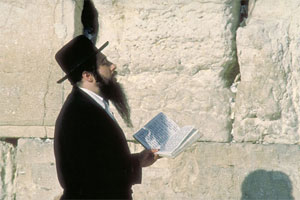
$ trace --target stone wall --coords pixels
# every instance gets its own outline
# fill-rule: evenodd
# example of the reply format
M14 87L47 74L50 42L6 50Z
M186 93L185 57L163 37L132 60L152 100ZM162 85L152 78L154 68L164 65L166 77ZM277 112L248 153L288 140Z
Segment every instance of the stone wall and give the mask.
M300 2L296 0L285 1L279 0L210 0L169 0L165 1L143 0L94 0L99 16L99 31L97 47L108 40L111 44L103 51L117 65L119 75L118 79L125 87L132 110L134 128L127 129L118 115L117 118L125 132L133 153L142 150L141 146L133 142L132 134L136 131L157 113L162 111L181 125L193 124L203 135L198 142L175 159L161 159L154 165L143 170L143 184L134 186L134 199L296 199L300 199L299 160L299 125L300 101L299 97L300 63L299 51L300 39ZM62 192L56 177L53 149L53 130L56 117L71 87L67 82L58 86L55 82L64 75L54 60L54 55L59 48L73 37L81 33L82 26L80 20L83 0L0 0L0 46L2 50L0 56L0 188L0 200L23 200L58 199ZM240 19L241 2L248 12L245 19Z
M238 92L236 96L234 131L233 135L235 140L241 142L246 141L264 143L282 143L295 144L299 143L299 123L300 101L299 97L300 93L299 86L300 69L299 28L300 24L299 19L300 6L300 1L256 1L250 8L251 12L245 27L238 28L237 35L237 45L241 76L241 81L238 87Z

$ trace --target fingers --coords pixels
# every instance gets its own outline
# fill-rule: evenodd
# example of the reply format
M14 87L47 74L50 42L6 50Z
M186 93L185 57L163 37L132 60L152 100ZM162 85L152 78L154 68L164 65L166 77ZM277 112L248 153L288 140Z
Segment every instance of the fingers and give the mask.
M154 161L155 161L161 158L162 157L157 154L156 153L160 150L158 149L146 149L144 150L140 153L145 154L143 155L153 160Z
M154 159L155 161L161 158L162 157L157 154L154 154Z
M151 149L151 152L154 153L158 152L160 150L158 149Z
M155 161L161 158L162 157L157 154L155 153L159 151L159 149L151 149L151 151L153 154L153 158Z

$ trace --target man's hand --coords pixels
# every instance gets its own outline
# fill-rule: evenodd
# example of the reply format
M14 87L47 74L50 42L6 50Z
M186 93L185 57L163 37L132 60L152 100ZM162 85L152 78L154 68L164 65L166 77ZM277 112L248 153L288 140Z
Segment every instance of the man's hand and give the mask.
M159 155L155 154L158 150L156 149L148 150L146 149L139 153L139 159L141 167L147 167L151 165L155 162L156 162L156 160L160 158Z

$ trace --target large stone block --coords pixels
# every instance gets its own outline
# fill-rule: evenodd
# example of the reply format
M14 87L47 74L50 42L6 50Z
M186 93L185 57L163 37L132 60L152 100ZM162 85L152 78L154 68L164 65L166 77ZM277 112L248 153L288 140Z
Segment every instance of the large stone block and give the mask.
M295 145L279 145L243 144L231 143L233 144L211 143L197 143L173 160L164 158L160 159L152 167L143 169L143 181L142 185L134 185L134 199L148 200L157 199L203 200L228 199L287 199L291 200L300 198L299 171L298 164L300 161L300 153L299 146Z
M212 143L198 142L174 159L162 158L150 167L143 169L143 180L141 185L134 185L134 199L143 199L147 200L156 199L241 199L296 199L300 198L300 184L298 163L300 162L300 149L298 145L288 145L280 144L264 145L260 144L216 143ZM57 199L62 192L57 179L55 168L53 153L53 140L47 140L45 141L37 139L20 139L18 143L17 157L16 159L17 167L16 188L16 199L28 200L43 199ZM144 148L140 145L129 142L132 152L139 152Z
M56 200L62 194L62 190L58 182L56 171L54 155L53 146L53 140L27 139L19 139L18 143L16 160L17 166L16 189L16 200L39 200L43 199Z
M0 192L0 199L3 200L14 200L15 198L15 184L16 166L15 159L16 151L13 145L10 144L5 142L0 141Z
M203 133L203 140L224 142L230 140L231 125L230 116L230 106L229 99L233 96L226 87L232 80L231 74L236 64L235 34L239 18L239 1L233 0L198 1L155 1L151 0L117 1L95 0L95 5L98 10L100 27L98 45L99 47L106 40L110 40L110 46L103 51L110 59L118 65L119 77L129 95L129 102L132 106L135 129L125 131L132 134L158 112L163 111L182 125L193 124Z
M63 89L61 85L55 83L63 74L54 59L54 55L59 48L67 41L73 37L74 31L74 19L75 5L77 2L71 1L51 0L31 1L16 0L12 1L8 0L2 0L0 3L0 23L1 28L0 39L0 45L1 51L0 58L1 62L0 71L0 125L12 126L15 125L53 125L56 116L63 100Z
M300 72L299 66L300 62L300 54L299 45L300 38L299 34L300 28L300 5L298 0L285 1L277 0L266 0L264 1L252 1L252 5L249 9L249 17L246 22L246 26L238 29L237 34L237 42L238 56L241 74L241 81L239 85L236 99L234 129L233 133L235 141L246 141L268 143L299 143L299 126L300 100L299 96L300 92L299 88Z
M49 137L53 136L53 134L50 134L48 130L49 130L49 128L42 126L0 126L0 137L3 138L15 138L30 137L45 138L48 136L47 133L49 133L49 135Z

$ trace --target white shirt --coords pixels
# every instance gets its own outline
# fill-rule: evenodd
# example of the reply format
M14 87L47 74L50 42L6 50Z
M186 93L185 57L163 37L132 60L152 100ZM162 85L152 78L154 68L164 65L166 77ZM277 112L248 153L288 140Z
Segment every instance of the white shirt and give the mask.
M114 115L109 108L109 105L102 97L95 93L85 88L79 87L81 90L87 94L99 104L109 115L113 120L115 120Z

